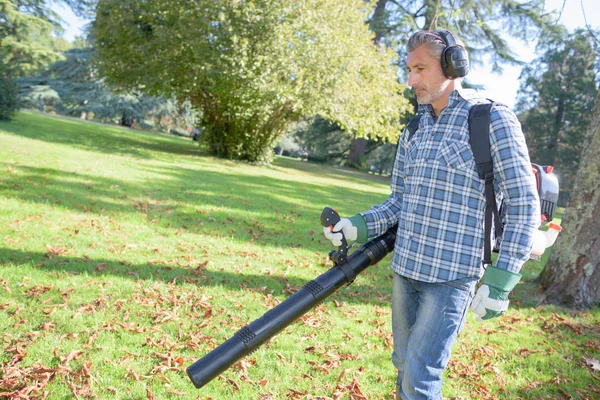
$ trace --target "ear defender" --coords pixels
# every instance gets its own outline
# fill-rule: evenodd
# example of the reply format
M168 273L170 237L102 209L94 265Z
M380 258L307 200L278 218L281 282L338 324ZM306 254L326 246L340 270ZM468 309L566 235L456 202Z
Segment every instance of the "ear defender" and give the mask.
M437 30L433 32L438 35L443 40L446 45L441 58L442 71L446 77L452 79L466 76L469 71L469 60L467 50L462 46L457 44L453 34L447 30Z

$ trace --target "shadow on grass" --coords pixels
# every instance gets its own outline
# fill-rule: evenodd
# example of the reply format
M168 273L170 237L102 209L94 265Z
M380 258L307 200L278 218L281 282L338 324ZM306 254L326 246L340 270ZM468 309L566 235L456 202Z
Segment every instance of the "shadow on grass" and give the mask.
M172 235L174 229L185 228L188 233L222 237L235 236L236 241L286 248L299 247L323 254L331 249L314 238L322 238L319 216L323 206L359 208L358 204L379 204L383 199L380 194L343 187L343 182L365 185L364 174L278 158L272 168L284 173L289 172L290 179L231 173L211 170L218 166L218 161L210 160L210 168L203 168L202 159L189 165L155 167L146 162L140 166L150 176L147 181L133 181L44 167L19 165L16 173L3 176L1 190L9 198L92 215L143 215L161 235ZM125 155L147 159L161 159L163 155L194 155L199 153L193 142L136 131L57 118L21 112L15 123L0 124L0 129L11 134L49 143L62 144L99 153ZM75 258L59 257L48 260L40 253L0 249L0 258L5 262L31 259L34 264L46 264L45 268L72 273L104 274L111 273L136 279L159 279L164 281L197 279L191 270L175 266L159 267L144 264L124 266L113 260L97 260L81 263ZM300 279L209 271L197 285L225 285L239 291L242 283L251 288L268 286L281 291L288 285L299 288L307 282ZM389 290L389 271L374 274L374 285L354 284L343 298L360 298L360 302L370 302L379 289ZM298 169L310 175L340 180L340 186L330 187L309 183L299 183L292 180ZM106 271L96 271L96 265L107 264Z
M290 275L286 276L244 274L243 272L235 273L203 269L197 270L174 265L130 264L117 261L113 259L83 259L61 255L47 259L44 253L23 251L5 248L0 248L0 265L6 266L12 264L16 265L31 264L40 270L49 274L63 273L76 275L85 274L96 277L104 277L108 276L136 280L162 281L179 285L192 285L200 287L224 287L231 291L273 291L274 296L282 296L286 298L310 281ZM371 304L381 306L387 306L392 296L385 293L391 292L391 280L389 270L381 265L369 267L373 273L373 284L361 283L361 276L350 286L339 290L332 297L350 304ZM329 267L323 269L322 273L326 272ZM102 270L97 269L102 264Z
M171 234L173 229L184 227L190 233L227 237L234 231L236 240L252 242L260 245L275 244L285 247L302 247L318 252L328 251L315 237L321 238L319 222L320 212L325 205L341 204L341 198L372 198L374 203L379 196L354 189L338 188L335 193L318 185L304 183L300 186L294 181L258 176L245 176L179 167L143 167L162 178L138 183L51 168L20 166L17 173L3 177L2 194L27 202L43 204L72 211L100 214L113 213L119 214L144 215L148 221L156 221L154 225L167 230L165 234Z

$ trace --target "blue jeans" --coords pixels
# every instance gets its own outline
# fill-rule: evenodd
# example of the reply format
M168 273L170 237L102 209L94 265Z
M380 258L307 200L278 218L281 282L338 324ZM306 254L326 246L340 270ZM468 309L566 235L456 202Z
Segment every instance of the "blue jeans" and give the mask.
M392 296L392 325L394 344L392 360L398 371L397 382L402 400L425 399L441 399L442 373L448 363L452 346L464 324L466 312L472 299L477 278L472 277L441 283L428 283L406 278L394 273Z

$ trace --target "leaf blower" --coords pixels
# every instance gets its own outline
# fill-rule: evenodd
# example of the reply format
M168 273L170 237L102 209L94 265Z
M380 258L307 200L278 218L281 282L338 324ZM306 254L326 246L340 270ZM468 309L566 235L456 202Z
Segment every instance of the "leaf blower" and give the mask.
M352 283L358 275L370 266L377 263L393 250L396 234L397 226L394 226L383 234L363 244L353 254L347 255L349 246L342 232L342 245L328 255L335 265L326 272L306 284L297 292L253 322L242 328L229 339L187 368L187 373L196 388L201 388L213 379L226 370L243 357L251 353L290 324L325 300L339 289ZM325 227L333 227L340 219L338 212L326 206L321 215L321 224Z

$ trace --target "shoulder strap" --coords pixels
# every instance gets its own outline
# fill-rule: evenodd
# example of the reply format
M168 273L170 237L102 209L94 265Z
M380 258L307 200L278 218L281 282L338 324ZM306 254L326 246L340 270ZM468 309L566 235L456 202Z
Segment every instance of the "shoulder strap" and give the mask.
M409 122L406 126L406 128L408 131L409 135L408 137L408 141L410 141L413 136L418 129L419 124L421 116L421 114L416 114Z
M476 104L470 109L468 121L469 127L469 140L477 167L479 177L485 181L485 193L486 201L484 230L485 236L483 265L492 264L491 255L491 239L492 219L493 217L496 245L502 239L503 229L499 216L493 184L494 179L493 166L493 162L491 154L490 140L491 109L495 102L488 103Z
M491 154L489 133L489 129L491 121L491 108L494 103L480 103L472 106L469 112L469 140L477 167L480 179L486 180L490 176L493 180L493 164Z

